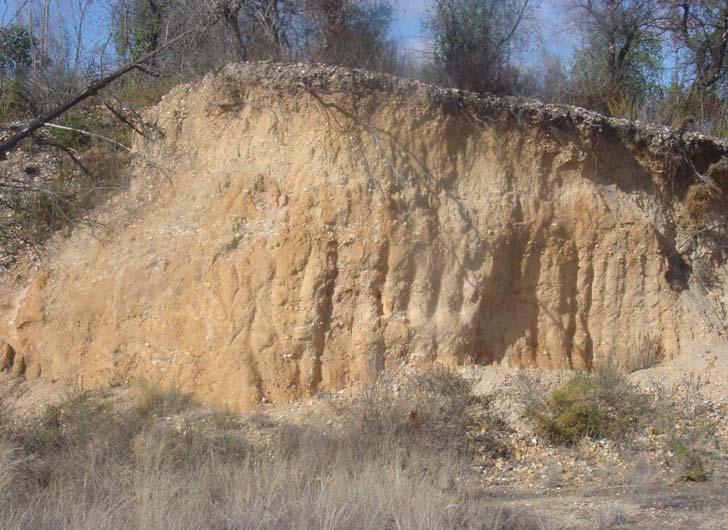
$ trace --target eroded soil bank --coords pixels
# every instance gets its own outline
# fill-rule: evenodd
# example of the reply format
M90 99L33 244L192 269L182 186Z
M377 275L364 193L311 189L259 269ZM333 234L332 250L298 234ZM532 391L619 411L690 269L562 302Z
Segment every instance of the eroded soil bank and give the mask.
M606 118L586 111L513 99L486 98L380 75L329 67L252 63L232 66L196 84L177 87L146 118L157 125L157 135L137 140L138 161L131 187L98 213L100 223L54 240L40 265L18 269L4 282L0 334L15 353L8 362L17 374L73 382L85 388L122 384L139 378L174 385L206 402L241 409L263 401L284 401L350 386L380 367L501 363L516 366L548 368L587 368L608 357L624 363L649 347L668 359L684 353L686 343L717 344L725 341L727 329L726 212L728 185L727 145L715 140Z

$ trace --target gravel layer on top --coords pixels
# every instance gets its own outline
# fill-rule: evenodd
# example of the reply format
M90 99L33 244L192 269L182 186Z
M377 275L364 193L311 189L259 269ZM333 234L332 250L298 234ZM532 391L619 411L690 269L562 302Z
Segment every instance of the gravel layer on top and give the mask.
M510 116L517 120L554 127L560 130L576 129L585 135L615 134L629 143L690 156L706 156L715 160L728 155L728 140L641 122L607 117L599 113L575 106L556 104L546 104L538 100L520 97L501 97L490 94L479 94L463 90L440 87L413 80L400 78L391 75L320 64L285 64L270 62L231 63L218 74L222 79L246 85L252 84L280 90L285 90L348 94L354 97L363 97L374 94L409 95L436 103L449 112L464 111L480 116Z

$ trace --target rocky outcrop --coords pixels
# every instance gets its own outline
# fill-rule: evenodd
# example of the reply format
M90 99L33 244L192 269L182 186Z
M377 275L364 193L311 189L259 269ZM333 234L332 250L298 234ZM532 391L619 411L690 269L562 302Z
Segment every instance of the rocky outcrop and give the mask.
M16 274L6 281L1 331L27 375L76 381L86 388L143 378L177 386L209 402L241 409L263 400L281 401L348 386L378 369L432 364L498 363L549 368L586 368L606 357L624 361L647 345L657 343L665 357L677 356L685 339L711 344L725 340L727 323L725 219L728 173L721 164L728 148L716 140L613 120L579 109L544 105L531 101L485 97L357 71L315 66L282 66L264 63L231 66L197 84L177 87L146 117L157 124L158 137L137 140L139 163L129 191L114 198L99 217L103 230L95 225L55 241L41 267Z

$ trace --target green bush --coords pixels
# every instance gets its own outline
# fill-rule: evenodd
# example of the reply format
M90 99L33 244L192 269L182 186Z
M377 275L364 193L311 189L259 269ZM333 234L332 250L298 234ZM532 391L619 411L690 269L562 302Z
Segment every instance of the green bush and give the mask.
M542 426L546 437L557 443L577 440L587 436L602 437L604 428L604 414L602 405L598 398L598 391L593 379L586 376L576 376L561 387L554 390L549 399L549 410L547 415L542 415Z
M619 439L625 436L644 420L649 413L644 405L650 401L644 399L638 387L629 382L623 373L612 367L601 367L591 373L579 373L559 385L550 392L543 401L534 400L527 405L525 415L537 433L551 443L571 445L586 437Z
M673 470L674 478L680 481L700 482L709 479L711 463L725 450L716 434L716 424L711 412L710 402L705 399L700 379L687 378L666 386L657 385L650 388L649 393L630 381L626 372L612 365L604 365L596 368L594 372L576 374L550 389L525 372L515 382L514 399L523 406L523 415L535 433L548 443L559 445L574 445L584 438L605 438L623 443L626 448L639 447L641 442L634 435L640 432L652 432L668 454L667 463Z

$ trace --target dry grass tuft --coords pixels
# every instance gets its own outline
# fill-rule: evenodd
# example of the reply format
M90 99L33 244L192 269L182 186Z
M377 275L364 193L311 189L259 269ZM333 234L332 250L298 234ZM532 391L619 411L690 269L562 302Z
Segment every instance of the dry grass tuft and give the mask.
M664 348L659 334L653 333L646 333L641 335L634 350L625 364L625 369L628 373L651 368L660 364L664 359Z
M138 413L143 416L170 416L183 412L192 405L192 401L189 396L184 394L174 387L165 389L151 384L144 381L139 381L133 386L134 400L134 405Z
M686 195L684 202L684 214L689 225L693 229L698 229L704 226L707 216L717 208L720 204L720 194L715 187L705 183L691 185Z

